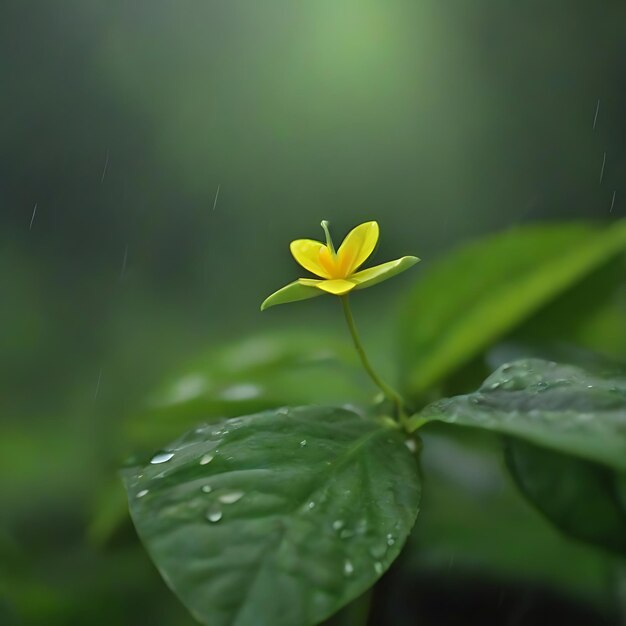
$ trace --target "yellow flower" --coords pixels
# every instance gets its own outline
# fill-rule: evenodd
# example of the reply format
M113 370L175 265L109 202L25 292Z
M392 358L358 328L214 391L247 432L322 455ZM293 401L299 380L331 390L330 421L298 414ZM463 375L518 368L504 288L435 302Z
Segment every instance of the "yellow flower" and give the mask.
M357 271L375 249L379 236L379 227L376 221L366 222L353 229L346 237L336 252L328 228L328 222L324 221L320 224L326 233L326 244L311 239L301 239L293 241L290 245L291 254L299 264L319 278L300 278L269 296L261 306L261 310L280 304L314 297L328 293L339 296L344 295L355 289L368 288L407 269L420 260L416 257L408 256L363 270Z

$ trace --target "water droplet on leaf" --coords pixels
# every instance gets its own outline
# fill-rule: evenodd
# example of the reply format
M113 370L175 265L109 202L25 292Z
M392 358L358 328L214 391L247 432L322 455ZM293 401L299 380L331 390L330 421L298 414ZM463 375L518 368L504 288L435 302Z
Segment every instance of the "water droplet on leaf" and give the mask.
M221 510L218 508L212 508L207 512L206 517L210 522L214 523L219 522L222 518L223 515Z
M231 504L235 503L241 499L244 495L244 491L235 491L226 493L219 496L219 501L225 504Z
M159 464L164 463L170 460L174 457L174 452L162 452L157 454L151 459L150 464Z
M228 401L239 401L252 399L261 395L262 389L257 385L249 383L243 383L241 384L233 385L223 390L220 395L221 398Z

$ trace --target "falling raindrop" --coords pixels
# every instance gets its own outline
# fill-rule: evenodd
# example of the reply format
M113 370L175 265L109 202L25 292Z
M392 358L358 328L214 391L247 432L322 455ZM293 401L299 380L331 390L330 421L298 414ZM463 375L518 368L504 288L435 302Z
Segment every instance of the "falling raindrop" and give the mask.
M151 459L150 464L159 464L164 463L170 460L174 457L174 452L162 452L157 454Z

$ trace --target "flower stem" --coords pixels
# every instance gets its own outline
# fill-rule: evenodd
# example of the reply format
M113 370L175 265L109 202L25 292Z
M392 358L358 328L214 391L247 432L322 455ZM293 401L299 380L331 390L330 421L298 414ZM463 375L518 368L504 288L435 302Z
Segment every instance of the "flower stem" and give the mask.
M359 337L350 305L348 295L340 296L346 321L352 337L354 345L365 370L374 383L395 406L400 423L403 427L407 427L407 416L404 410L405 403L401 395L383 380L375 371L369 361Z

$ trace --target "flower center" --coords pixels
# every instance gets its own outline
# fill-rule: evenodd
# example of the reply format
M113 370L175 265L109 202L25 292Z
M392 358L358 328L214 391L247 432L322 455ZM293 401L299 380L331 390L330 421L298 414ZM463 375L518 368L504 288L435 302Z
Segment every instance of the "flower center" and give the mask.
M321 225L326 237L326 246L321 246L320 248L318 260L320 264L324 269L331 279L344 279L348 277L350 264L349 259L346 259L344 254L338 255L335 249L329 229L329 222L326 220L322 220Z

